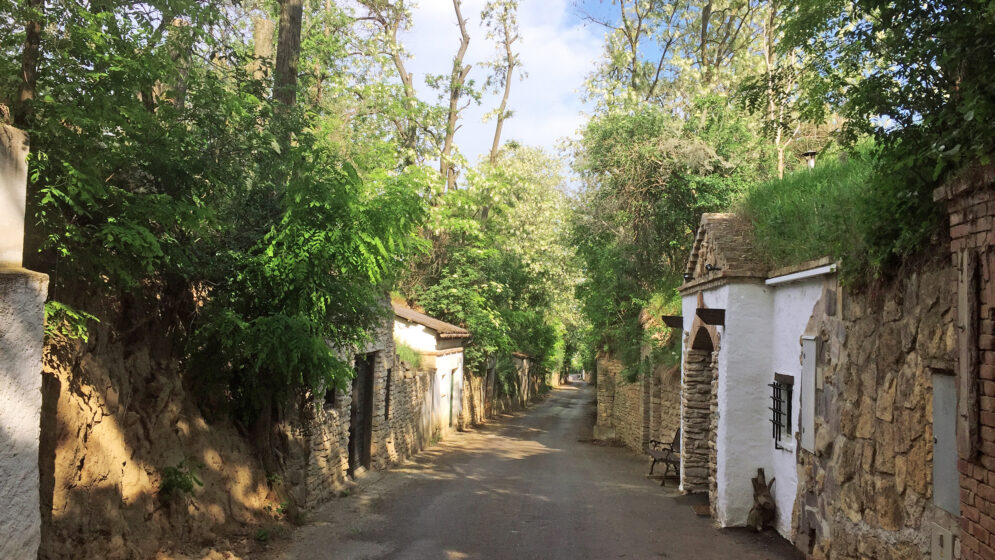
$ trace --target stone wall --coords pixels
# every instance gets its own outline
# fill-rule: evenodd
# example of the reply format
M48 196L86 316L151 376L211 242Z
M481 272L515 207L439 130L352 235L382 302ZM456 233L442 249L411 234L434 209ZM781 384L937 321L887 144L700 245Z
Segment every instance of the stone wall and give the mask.
M654 367L654 373L651 379L651 395L650 399L651 413L649 438L667 443L671 442L676 432L680 427L680 368L676 366L661 366Z
M935 200L946 202L949 218L950 248L955 274L948 278L947 290L955 302L957 333L956 389L958 396L957 421L957 444L961 494L961 532L963 555L966 559L995 558L995 230L995 164L970 169L934 193Z
M928 557L933 523L956 531L956 518L933 505L933 427L932 374L949 371L955 339L952 302L949 292L950 272L943 262L935 263L908 272L894 284L859 293L843 289L840 299L841 314L836 310L835 295L825 295L809 325L819 334L822 349L818 359L816 393L814 453L799 451L798 496L793 521L796 544L815 558L848 558L909 559Z
M682 443L682 462L681 477L683 490L690 493L706 491L710 489L709 482L714 477L710 471L710 448L714 447L714 442L710 442L710 433L714 433L712 426L712 382L714 375L713 354L707 351L690 349L686 353L684 368L684 382L681 394L681 408L683 412Z
M460 425L463 429L480 425L486 422L484 399L485 399L485 386L483 377L472 373L466 368L464 368L464 382L462 414L460 420Z
M433 435L431 429L431 415L427 408L433 388L432 384L433 376L427 372L414 370L407 362L399 362L393 371L390 390L391 394L387 437L386 441L387 457L391 463L399 463L411 457L429 445Z
M627 381L622 373L623 364L609 355L601 355L597 362L597 405L598 413L595 435L597 439L617 440L636 451L641 452L647 448L650 438L670 443L680 425L679 369L663 366L655 367L652 374L645 376L634 382Z

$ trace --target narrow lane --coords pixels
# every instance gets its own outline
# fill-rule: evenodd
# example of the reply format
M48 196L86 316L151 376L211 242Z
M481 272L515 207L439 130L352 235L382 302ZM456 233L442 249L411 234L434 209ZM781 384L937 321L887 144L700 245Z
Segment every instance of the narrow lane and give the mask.
M684 498L644 477L647 461L626 449L595 446L588 443L594 408L594 388L579 385L563 387L529 411L473 432L463 433L420 454L414 461L385 474L375 473L357 494L335 501L316 515L309 526L297 530L283 552L270 557L292 559L391 559L402 560L473 559L732 558L741 559L796 558L789 545L769 533L758 535L743 530L721 531L712 528L708 519L695 516Z

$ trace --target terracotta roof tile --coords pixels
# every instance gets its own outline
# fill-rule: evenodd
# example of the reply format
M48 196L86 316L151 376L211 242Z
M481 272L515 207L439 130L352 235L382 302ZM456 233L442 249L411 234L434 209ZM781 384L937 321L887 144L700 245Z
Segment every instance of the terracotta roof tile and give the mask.
M396 302L392 302L392 307L395 315L404 319L419 324L436 331L441 338L467 338L471 335L467 330L455 325L440 320L414 310Z

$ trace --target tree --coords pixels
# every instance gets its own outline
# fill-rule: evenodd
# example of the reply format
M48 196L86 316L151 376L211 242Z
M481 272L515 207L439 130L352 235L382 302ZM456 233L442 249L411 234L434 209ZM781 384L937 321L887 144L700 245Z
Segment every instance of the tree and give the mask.
M751 182L763 176L758 157L758 140L741 119L737 119L721 99L704 100L684 121L661 109L647 105L629 112L614 112L590 120L575 150L575 165L584 186L577 196L572 241L583 262L584 280L577 291L586 317L599 339L592 346L613 349L629 369L639 364L642 333L639 323L640 312L656 294L670 295L679 281L701 213L722 210ZM707 114L702 125L701 113Z
M274 98L286 107L294 105L296 101L298 74L301 44L301 35L303 12L303 0L279 0L280 9L278 39L276 58L274 92Z
M801 104L808 117L816 120L834 112L844 119L841 139L850 146L866 135L872 135L880 150L869 191L874 194L874 217L879 223L871 243L872 261L878 271L925 246L942 221L942 215L932 198L932 190L952 172L970 164L989 161L995 148L995 137L989 124L995 116L995 86L990 78L995 70L995 59L990 55L995 41L995 15L986 1L974 0L959 2L931 2L863 0L791 0L786 3L783 50L799 49L809 77L800 87Z
M452 0L460 34L460 43L456 54L453 59L452 68L447 84L448 109L440 158L440 173L445 181L447 190L455 189L456 175L453 161L454 135L459 128L458 121L462 112L476 96L467 81L472 65L463 63L470 40L465 20L461 11L461 0ZM465 104L461 104L464 97L470 98Z
M675 2L620 0L618 4L618 17L613 19L587 18L607 29L604 58L589 79L587 94L607 108L648 102L669 108L678 115L700 96L732 91L735 77L750 72L759 62L754 53L755 43L759 34L759 0L680 0Z
M488 29L488 38L497 41L498 56L488 64L492 68L493 74L488 80L488 84L503 92L500 104L493 115L496 121L492 145L489 155L489 164L494 165L497 160L500 141L504 121L512 115L507 109L512 80L516 70L521 64L520 57L513 50L513 46L520 38L518 31L517 13L518 4L517 0L491 0L486 5L480 17Z

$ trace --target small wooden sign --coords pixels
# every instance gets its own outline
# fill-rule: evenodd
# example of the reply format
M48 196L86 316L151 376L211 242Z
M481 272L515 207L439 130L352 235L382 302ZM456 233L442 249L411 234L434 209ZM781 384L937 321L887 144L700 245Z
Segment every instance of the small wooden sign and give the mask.
M725 309L720 309L698 308L696 311L697 316L707 325L713 325L724 326L725 313Z
M661 317L663 321L668 327L676 329L683 329L683 316L673 316L665 315Z

